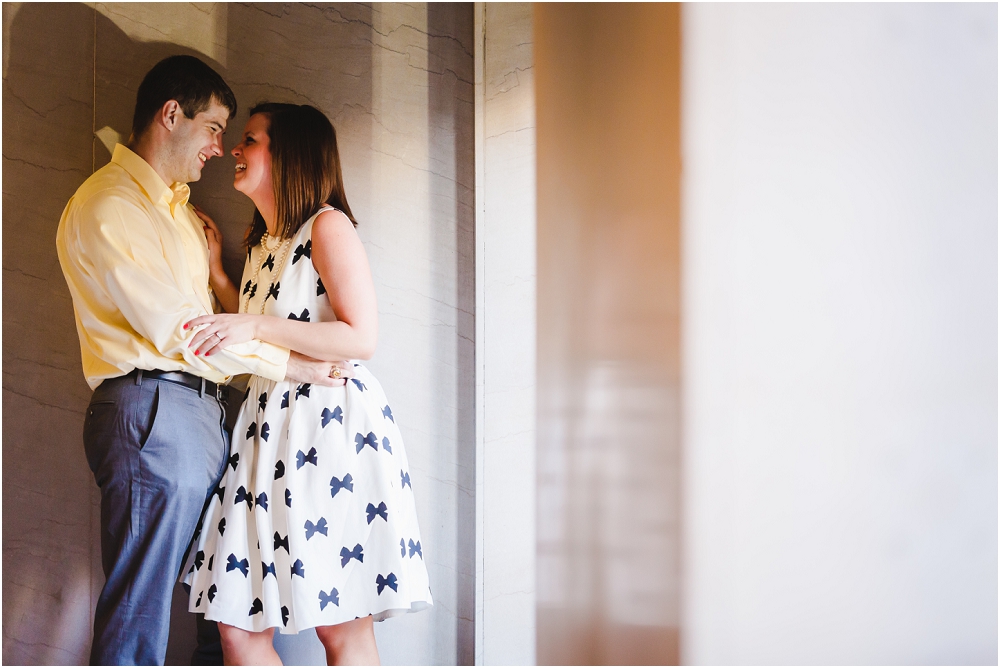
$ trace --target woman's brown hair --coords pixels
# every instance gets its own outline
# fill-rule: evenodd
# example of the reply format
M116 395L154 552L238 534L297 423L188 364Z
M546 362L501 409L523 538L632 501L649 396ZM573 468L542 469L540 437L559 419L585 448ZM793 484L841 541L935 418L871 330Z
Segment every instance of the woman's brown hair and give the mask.
M278 235L282 240L292 237L309 217L316 213L322 205L328 204L343 212L356 227L357 223L346 199L334 127L324 114L312 106L280 103L261 103L250 109L250 115L263 114L269 118L268 134L271 157L271 170L275 201L275 211ZM253 221L247 234L246 243L248 248L256 246L267 231L265 222L259 211L255 209Z

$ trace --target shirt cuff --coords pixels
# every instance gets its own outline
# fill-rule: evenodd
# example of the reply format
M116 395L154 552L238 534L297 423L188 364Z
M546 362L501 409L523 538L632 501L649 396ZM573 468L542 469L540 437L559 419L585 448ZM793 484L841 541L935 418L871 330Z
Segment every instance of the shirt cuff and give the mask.
M281 381L285 379L287 368L287 364L290 354L289 349L258 340L227 346L226 351L246 358L257 357L257 365L250 371L258 376L275 381Z

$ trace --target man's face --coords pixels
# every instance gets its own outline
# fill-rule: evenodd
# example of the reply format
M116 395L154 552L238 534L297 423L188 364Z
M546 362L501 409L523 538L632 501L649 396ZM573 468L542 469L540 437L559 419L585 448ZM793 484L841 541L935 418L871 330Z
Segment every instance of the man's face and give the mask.
M228 109L219 103L213 98L208 109L199 113L192 119L187 119L181 111L177 116L177 123L170 137L169 165L173 182L188 183L200 180L202 168L211 157L223 155L222 137L226 127L229 114Z

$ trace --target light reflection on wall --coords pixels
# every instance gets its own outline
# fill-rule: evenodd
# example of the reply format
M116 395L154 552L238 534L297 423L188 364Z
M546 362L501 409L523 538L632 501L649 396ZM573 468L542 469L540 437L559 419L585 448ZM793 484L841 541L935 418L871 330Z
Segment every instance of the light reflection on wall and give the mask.
M677 5L561 5L535 6L538 138L538 661L544 664L674 663L677 659L678 593L679 328L680 34Z
M228 42L228 3L191 3L175 2L167 5L160 3L94 3L96 11L116 25L119 29L135 42L166 42L198 51L223 66L227 66Z

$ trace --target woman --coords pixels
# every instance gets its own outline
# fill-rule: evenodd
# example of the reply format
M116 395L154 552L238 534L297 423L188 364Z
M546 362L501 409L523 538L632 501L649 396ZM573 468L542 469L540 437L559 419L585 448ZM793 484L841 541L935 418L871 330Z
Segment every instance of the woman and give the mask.
M372 622L432 605L405 454L389 405L379 384L366 368L354 363L351 381L340 387L299 385L253 377L236 423L229 466L205 513L187 580L191 586L190 610L219 622L226 664L280 664L271 642L275 626L287 634L315 627L331 665L379 663ZM312 106L268 103L253 108L241 143L231 151L237 160L234 187L251 198L257 207L246 239L249 251L240 288L231 284L221 266L221 238L212 220L200 213L209 239L212 287L227 313L193 319L186 326L201 328L191 343L197 354L209 355L229 345L256 338L323 360L370 359L378 334L376 300L368 264L345 195L334 129L326 117Z

